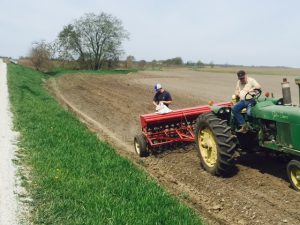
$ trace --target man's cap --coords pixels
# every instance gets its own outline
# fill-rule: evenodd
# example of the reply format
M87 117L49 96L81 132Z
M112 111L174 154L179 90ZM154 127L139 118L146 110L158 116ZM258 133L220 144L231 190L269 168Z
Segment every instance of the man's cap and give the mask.
M246 74L244 70L241 70L237 72L237 75L239 79L242 78L244 78Z
M162 88L161 84L159 83L157 83L154 87L155 92L159 92L157 91Z

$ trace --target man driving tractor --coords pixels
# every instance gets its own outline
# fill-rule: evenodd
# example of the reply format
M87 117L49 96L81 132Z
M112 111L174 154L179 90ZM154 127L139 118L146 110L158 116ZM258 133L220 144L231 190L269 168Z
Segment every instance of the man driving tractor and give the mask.
M247 110L247 114L250 115L250 111L251 107L255 102L252 98L248 99L247 97L247 93L254 91L261 88L260 84L254 79L246 75L246 72L243 70L237 71L237 75L238 79L235 91L235 94L238 99L240 99L240 101L236 103L232 109L232 112L237 123L237 127L240 129L236 132L246 133L248 130L245 120L240 111L244 108L248 109Z

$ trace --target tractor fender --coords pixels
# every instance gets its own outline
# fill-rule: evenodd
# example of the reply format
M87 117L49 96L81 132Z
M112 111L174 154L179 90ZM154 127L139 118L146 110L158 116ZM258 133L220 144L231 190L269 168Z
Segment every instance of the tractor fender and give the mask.
M213 113L218 117L223 117L225 115L230 115L232 110L230 106L222 106L212 105L214 106L210 106L212 113Z

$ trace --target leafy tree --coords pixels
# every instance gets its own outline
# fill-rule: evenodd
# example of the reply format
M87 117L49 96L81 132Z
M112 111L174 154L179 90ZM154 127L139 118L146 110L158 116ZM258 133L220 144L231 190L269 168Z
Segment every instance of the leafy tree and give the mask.
M204 67L206 65L200 60L196 63L198 67Z
M164 64L171 65L182 65L183 63L183 61L181 57L176 57L174 58L168 59L164 61Z
M181 57L177 57L173 59L174 64L177 65L182 65L183 63L183 61Z
M60 57L64 59L76 59L86 68L97 70L101 68L105 62L111 62L119 58L119 56L123 54L121 47L122 41L129 38L128 32L124 29L121 21L109 14L103 13L97 15L93 13L89 13L69 24L59 33L57 42L60 50Z
M196 64L192 61L187 61L186 65L189 66L194 66Z

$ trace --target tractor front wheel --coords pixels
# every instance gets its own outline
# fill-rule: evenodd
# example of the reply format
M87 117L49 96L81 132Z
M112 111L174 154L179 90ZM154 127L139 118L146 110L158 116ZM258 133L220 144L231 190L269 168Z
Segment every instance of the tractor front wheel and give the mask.
M297 191L300 191L300 162L297 160L292 160L288 163L287 167L287 171L288 177L292 187Z
M231 128L227 125L227 121L219 119L215 114L211 113L206 113L199 116L197 120L195 132L196 138L196 146L198 151L198 155L200 159L201 166L207 171L213 175L222 176L229 174L234 166L234 155L236 147L235 141L235 137L231 133Z
M147 143L145 138L143 134L139 134L134 137L134 145L136 153L141 157L145 157L149 156L149 152Z

